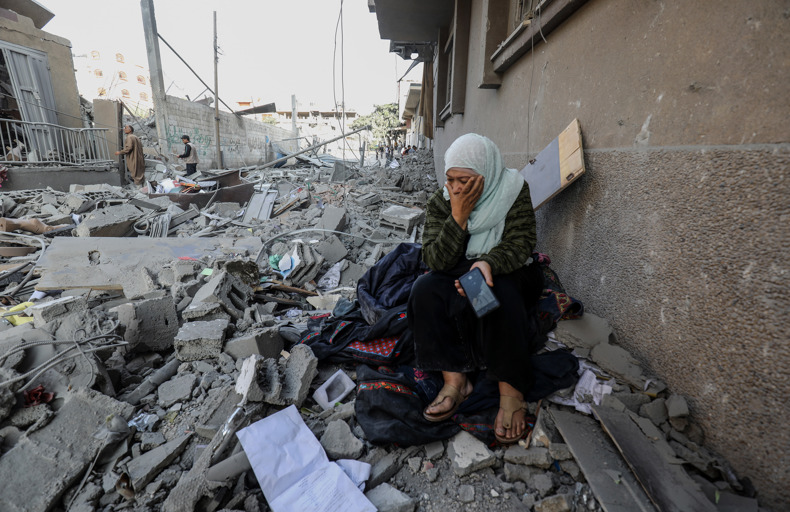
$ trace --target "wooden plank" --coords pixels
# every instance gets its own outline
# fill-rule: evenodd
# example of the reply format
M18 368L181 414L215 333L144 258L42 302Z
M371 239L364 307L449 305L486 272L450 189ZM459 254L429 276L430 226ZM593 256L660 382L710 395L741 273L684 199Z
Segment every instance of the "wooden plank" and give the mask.
M57 290L79 288L89 288L99 290L133 290L141 287L140 280L146 279L146 273L157 274L163 266L181 258L199 259L204 256L220 256L232 253L240 253L254 256L263 244L259 238L251 237L237 239L225 238L155 238L142 237L130 238L97 237L70 238L54 238L35 268L41 272L41 278L36 286L36 290Z
M652 512L656 510L612 443L595 420L582 414L554 409L549 409L556 425L584 474L604 512Z
M563 132L538 154L535 160L523 168L520 173L529 184L533 207L536 210L585 173L580 125L578 120L574 119Z
M607 407L593 406L592 411L619 450L650 498L662 512L716 512L716 506L707 499L698 486L681 466L667 463L653 444L647 439L639 428L627 414Z

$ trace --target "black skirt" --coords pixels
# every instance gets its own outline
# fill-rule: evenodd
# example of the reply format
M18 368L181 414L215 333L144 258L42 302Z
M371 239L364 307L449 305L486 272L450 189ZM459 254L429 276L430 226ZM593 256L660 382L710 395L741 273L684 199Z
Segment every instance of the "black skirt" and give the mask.
M537 264L522 267L511 273L494 276L492 290L500 303L499 307L481 319L477 318L467 298L459 295L454 284L455 280L469 269L474 262L465 260L448 272L432 271L420 277L413 285L408 304L408 319L414 338L417 367L427 371L446 371L466 373L486 369L488 378L507 383L526 395L533 386L534 377L530 364L530 356L542 346L545 339L539 332L536 305L543 287L542 275Z

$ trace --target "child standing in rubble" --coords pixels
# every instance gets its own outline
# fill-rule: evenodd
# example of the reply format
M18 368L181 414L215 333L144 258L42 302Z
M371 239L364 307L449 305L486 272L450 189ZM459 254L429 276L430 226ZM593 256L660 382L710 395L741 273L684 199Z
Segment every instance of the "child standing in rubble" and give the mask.
M526 431L524 396L534 384L529 358L536 350L538 329L536 307L543 281L537 264L527 265L536 243L536 226L528 185L515 170L505 168L498 148L490 139L476 134L467 134L457 139L445 153L446 184L429 199L423 238L423 260L433 270L418 279L413 286L409 302L408 317L415 341L417 367L423 370L443 372L444 385L434 400L422 413L431 422L448 420L473 390L473 378L478 370L487 369L487 377L499 383L500 407L495 420L495 437L503 444L515 443ZM499 308L478 320L457 279L472 268L478 268L500 303Z

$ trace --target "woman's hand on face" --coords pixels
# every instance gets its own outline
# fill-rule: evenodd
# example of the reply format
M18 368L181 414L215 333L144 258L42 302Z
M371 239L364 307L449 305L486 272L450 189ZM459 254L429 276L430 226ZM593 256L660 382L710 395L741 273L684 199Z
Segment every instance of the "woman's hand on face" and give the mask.
M485 280L486 284L490 287L494 287L492 272L491 268L489 263L485 261L479 260L474 263L469 269L479 268ZM461 296L466 297L465 293L461 285L459 280L455 280L455 286L458 292Z
M445 183L445 187L447 188L450 198L452 212L452 216L463 229L466 229L466 224L471 213L482 194L484 187L484 177L480 175L476 175L471 177L458 189L457 193L453 193L453 187L450 187L449 183Z

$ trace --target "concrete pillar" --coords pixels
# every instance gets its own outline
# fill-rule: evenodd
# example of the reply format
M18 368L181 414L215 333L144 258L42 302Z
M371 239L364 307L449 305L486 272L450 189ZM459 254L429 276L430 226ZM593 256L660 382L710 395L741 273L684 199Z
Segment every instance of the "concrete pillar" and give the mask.
M125 168L123 163L122 156L116 156L114 153L122 148L123 142L121 110L122 106L120 102L112 100L93 99L94 115L94 121L97 127L108 129L105 133L109 153L117 165L119 172L121 184L125 184Z
M147 52L156 122L159 151L164 155L170 151L167 143L167 131L169 127L168 120L165 88L158 41L158 37L153 0L141 0L141 8L143 20L144 34Z

